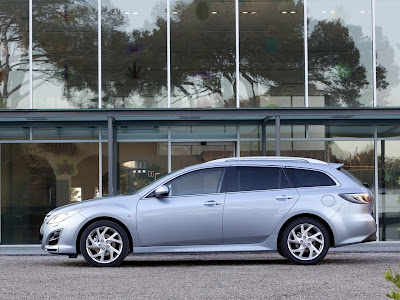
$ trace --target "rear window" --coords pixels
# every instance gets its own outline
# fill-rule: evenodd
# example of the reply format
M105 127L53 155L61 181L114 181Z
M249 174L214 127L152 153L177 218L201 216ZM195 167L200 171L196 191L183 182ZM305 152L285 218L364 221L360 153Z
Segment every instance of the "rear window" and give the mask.
M289 182L281 168L271 167L235 167L235 191L241 191L264 190L289 188L290 186Z
M305 187L330 186L336 186L336 182L329 176L322 172L312 170L296 169L288 168L287 171L292 179L293 183L296 188Z

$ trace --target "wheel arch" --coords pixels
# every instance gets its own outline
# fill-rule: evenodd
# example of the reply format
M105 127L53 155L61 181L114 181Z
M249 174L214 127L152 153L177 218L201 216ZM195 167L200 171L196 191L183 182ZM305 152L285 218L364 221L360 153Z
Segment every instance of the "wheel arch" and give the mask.
M286 226L291 222L296 219L306 217L314 219L320 222L325 226L329 233L330 239L330 247L334 247L335 245L335 237L330 225L322 218L316 215L312 214L299 214L301 215L296 215L288 219L281 227L278 235L277 244L278 247L281 247L280 243L281 239L282 233Z
M107 221L111 221L119 225L123 228L127 235L129 240L129 251L133 251L133 243L132 236L128 228L121 221L117 219L112 217L102 216L103 217L99 217L92 219L85 224L80 230L76 239L76 246L75 244L77 254L80 254L80 240L85 229L95 222L100 221L106 220Z

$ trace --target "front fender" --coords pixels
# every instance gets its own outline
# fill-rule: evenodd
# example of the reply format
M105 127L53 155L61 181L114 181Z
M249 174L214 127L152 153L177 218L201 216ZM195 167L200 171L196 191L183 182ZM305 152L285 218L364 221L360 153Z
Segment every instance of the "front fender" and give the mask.
M128 230L127 234L132 238L133 245L139 246L139 241L137 233L136 220L136 208L133 212L130 208L111 206L102 206L100 211L96 207L91 208L87 208L80 212L85 218L85 222L81 224L81 225L78 231L77 229L76 240L80 237L78 235L84 231L82 230L90 224L101 219L116 220L118 224L118 222L123 224Z

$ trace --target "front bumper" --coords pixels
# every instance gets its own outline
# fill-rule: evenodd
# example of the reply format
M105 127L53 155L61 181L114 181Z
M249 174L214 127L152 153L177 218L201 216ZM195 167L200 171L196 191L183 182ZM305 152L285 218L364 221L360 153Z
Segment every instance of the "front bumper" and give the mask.
M77 254L76 243L79 231L82 227L84 223L85 219L79 212L67 219L57 224L47 224L50 217L45 219L40 230L41 242L41 248L47 252L53 254L59 254L72 255Z

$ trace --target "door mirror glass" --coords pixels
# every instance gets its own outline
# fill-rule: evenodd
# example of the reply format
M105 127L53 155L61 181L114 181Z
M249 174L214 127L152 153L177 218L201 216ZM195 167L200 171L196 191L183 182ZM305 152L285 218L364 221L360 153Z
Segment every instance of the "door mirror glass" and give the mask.
M169 188L167 186L163 185L158 187L157 187L155 191L155 196L158 198L168 196L169 192Z

